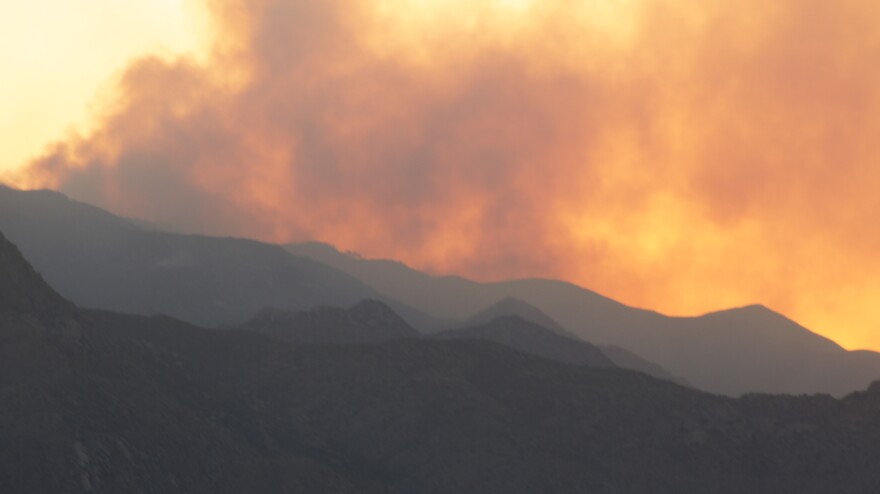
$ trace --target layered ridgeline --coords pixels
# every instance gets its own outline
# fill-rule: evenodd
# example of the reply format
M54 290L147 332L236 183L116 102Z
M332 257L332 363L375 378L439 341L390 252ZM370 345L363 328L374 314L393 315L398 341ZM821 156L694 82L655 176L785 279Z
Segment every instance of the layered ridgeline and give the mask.
M377 300L365 300L347 309L332 307L321 307L305 311L294 312L268 308L240 327L246 331L255 332L295 344L345 344L372 343L407 338L420 338L420 334L386 305ZM461 328L444 331L431 335L433 339L491 341L521 352L568 364L610 368L615 366L614 362L595 346L557 333L533 322L517 316L499 316L482 323L478 317L472 324Z
M385 304L376 300L364 300L348 309L327 306L303 311L292 312L269 308L263 310L240 328L256 332L294 343L330 343L343 344L377 342L403 338L414 338L421 334L417 331Z
M166 314L207 326L233 326L249 319L266 306L290 312L325 306L350 306L365 298L383 300L417 329L434 331L459 326L450 320L464 320L510 296L526 302L559 323L561 330L598 346L619 365L689 383L709 391L735 395L752 391L799 393L827 392L838 396L863 387L880 375L880 360L875 352L849 352L764 307L753 306L695 318L671 318L656 313L631 308L574 285L552 280L524 280L484 285L456 277L435 278L390 261L371 261L341 254L319 243L288 247L297 257L275 246L239 239L223 239L156 232L93 207L72 201L52 191L22 192L0 186L0 229L18 244L52 286L81 306L143 314ZM532 321L547 327L547 321Z
M4 238L0 237L0 291L4 298L0 314L0 492L104 493L129 492L193 493L305 492L654 493L661 490L678 493L875 492L880 482L880 385L837 401L829 397L748 396L739 400L711 395L622 369L567 365L475 340L393 339L371 344L289 344L249 331L208 331L169 319L78 310L55 295ZM81 325L76 336L49 327L73 318ZM377 322L389 314L372 306L363 320Z
M282 332L289 341L330 342L359 335L371 335L369 331L361 332L346 312L332 306L349 305L365 298L380 299L379 293L347 274L311 260L294 256L275 246L244 240L164 233L142 224L75 201L52 191L20 191L0 186L0 228L7 229L54 286L81 306L139 314L166 314L206 326L233 326L250 317L245 328L279 336ZM471 327L504 314L523 315L518 311L526 308L528 318L559 332L565 332L556 323L518 301L511 301L509 306L500 305L468 322ZM384 301L405 317L402 326L436 329L453 327L456 323L428 317L386 297ZM651 371L628 363L624 366ZM565 345L568 340L558 340L558 345ZM564 348L559 355L573 352Z
M288 310L303 310L325 305L349 306L365 298L379 299L383 296L362 282L345 273L314 260L297 257L276 246L248 240L167 233L144 227L139 223L69 199L59 193L48 191L20 191L0 186L0 228L24 253L54 288L79 306L146 315L164 314L209 327L241 324L267 305ZM431 327L442 324L390 299L384 300L414 325Z
M472 339L496 342L522 352L573 365L586 365L596 367L615 367L614 363L598 348L590 344L561 335L531 321L514 315L498 317L487 322L473 326L441 332L433 336L438 339Z
M405 338L419 338L423 336L385 304L375 300L365 300L350 308L325 307L295 312L266 308L239 329L255 332L295 344L345 344L372 343ZM568 364L607 368L615 367L630 368L653 375L636 365L626 365L618 366L597 347L549 329L534 322L515 315L502 315L480 322L487 312L462 327L439 332L426 337L441 340L475 340L490 341L521 352ZM666 374L654 377L672 380ZM528 312L534 317L539 315L534 309Z
M660 366L620 347L610 346L597 347L581 340L566 330L553 319L535 307L519 299L508 297L473 315L460 324L460 329L442 332L437 335L443 337L461 336L492 340L534 354L569 363L610 362L619 367L639 371L658 378L672 381L684 385L690 385L685 379L672 375ZM596 359L596 352L602 353L602 358ZM498 324L499 319L508 324Z
M660 365L667 372L705 390L733 395L750 392L827 393L839 396L864 387L880 376L880 354L866 351L847 351L833 342L762 306L752 306L690 318L676 318L626 306L589 290L562 281L533 279L494 283L479 283L459 277L434 277L393 261L363 259L356 255L344 254L325 244L307 243L286 246L290 252L317 260L342 270L390 297L436 317L464 320L505 298L519 299L542 311L568 332L601 347L616 347Z

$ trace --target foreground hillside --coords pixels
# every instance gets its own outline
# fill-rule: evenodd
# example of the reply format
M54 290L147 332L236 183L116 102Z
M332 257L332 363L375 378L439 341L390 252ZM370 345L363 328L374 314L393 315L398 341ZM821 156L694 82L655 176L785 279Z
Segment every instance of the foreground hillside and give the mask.
M880 386L845 398L752 396L737 400L705 394L629 371L566 365L523 354L489 342L403 339L360 345L287 344L252 332L204 330L166 318L149 318L79 310L57 297L5 239L0 236L0 293L4 298L0 318L0 491L7 493L224 492L467 492L482 493L573 492L645 493L730 492L876 492L880 482Z

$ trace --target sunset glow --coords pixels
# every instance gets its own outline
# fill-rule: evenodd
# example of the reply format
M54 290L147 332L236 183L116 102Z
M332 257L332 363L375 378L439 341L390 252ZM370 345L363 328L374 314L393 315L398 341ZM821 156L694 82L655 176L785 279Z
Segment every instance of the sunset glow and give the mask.
M127 3L92 0L75 4L45 0L10 6L17 21L1 20L0 71L17 76L0 78L1 133L0 171L18 169L6 179L21 187L50 187L116 212L203 233L247 236L270 241L320 240L373 257L394 258L427 270L485 279L536 276L566 279L626 303L681 315L761 302L849 348L880 348L880 146L880 34L880 4L872 1L759 0L372 0L217 0L180 9L178 1ZM213 35L211 50L200 51L201 21ZM64 133L70 124L78 124L78 137Z

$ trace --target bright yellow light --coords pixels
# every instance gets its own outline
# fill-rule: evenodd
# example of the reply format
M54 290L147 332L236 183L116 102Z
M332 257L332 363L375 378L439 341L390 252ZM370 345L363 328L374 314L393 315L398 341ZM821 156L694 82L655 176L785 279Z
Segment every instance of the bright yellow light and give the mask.
M108 85L113 75L122 69L130 59L142 54L172 54L198 51L200 44L196 5L186 0L141 0L122 2L115 0L29 0L3 2L0 6L0 131L0 174L23 165L52 141L61 138L71 126L83 127L88 124L91 105L100 90Z
M533 0L496 0L496 3L501 7L510 9L516 11L522 12L528 9L533 4Z

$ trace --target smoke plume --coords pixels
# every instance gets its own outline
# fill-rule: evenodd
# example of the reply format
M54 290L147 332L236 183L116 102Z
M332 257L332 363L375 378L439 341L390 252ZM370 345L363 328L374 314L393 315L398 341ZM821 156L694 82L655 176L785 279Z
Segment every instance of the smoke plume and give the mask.
M628 303L684 314L762 301L847 345L880 348L880 228L880 96L879 3L865 0L743 0L369 0L213 0L207 3L215 35L208 60L147 58L131 61L91 133L57 143L17 178L21 186L49 186L117 212L208 234L233 234L281 242L316 238L371 256L391 257L437 272L455 272L482 279L541 275L568 279Z

